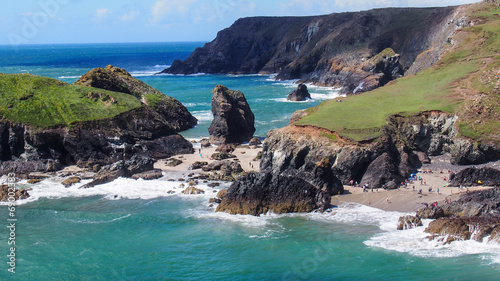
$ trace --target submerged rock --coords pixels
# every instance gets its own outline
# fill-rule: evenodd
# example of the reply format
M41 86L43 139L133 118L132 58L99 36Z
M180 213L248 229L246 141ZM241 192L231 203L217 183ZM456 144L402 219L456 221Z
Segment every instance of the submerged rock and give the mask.
M221 85L217 85L214 89L211 103L212 111L214 118L209 128L210 138L210 142L214 144L235 143L240 143L249 141L252 137L255 130L254 123L255 117L251 110L243 93L239 91L231 90Z
M287 100L290 101L304 101L308 99L311 99L311 96L308 90L306 85L301 83L301 84L298 85L297 89L295 89L292 93L288 95Z

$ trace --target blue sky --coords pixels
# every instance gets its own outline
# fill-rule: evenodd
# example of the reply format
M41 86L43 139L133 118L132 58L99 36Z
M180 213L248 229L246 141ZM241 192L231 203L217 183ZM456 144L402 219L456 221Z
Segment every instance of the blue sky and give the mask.
M252 16L297 16L326 14L336 12L364 10L383 7L423 7L456 5L476 2L480 0L282 0L166 0L24 0L20 1L2 1L0 11L0 44L30 44L146 42L189 41L210 41L214 39L218 31L229 26L238 18Z

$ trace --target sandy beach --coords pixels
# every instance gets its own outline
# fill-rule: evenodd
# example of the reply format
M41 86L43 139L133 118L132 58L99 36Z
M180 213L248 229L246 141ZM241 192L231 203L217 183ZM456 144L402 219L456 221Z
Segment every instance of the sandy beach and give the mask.
M332 196L332 205L339 205L350 202L357 203L388 211L413 212L423 207L425 203L429 204L435 202L441 205L446 203L446 200L455 201L468 190L455 187L447 187L449 171L453 171L457 172L469 166L455 166L450 164L449 160L444 157L434 157L431 164L427 164L422 167L420 171L432 171L432 173L417 173L423 180L409 184L408 188L402 188L395 190L389 190L377 189L364 191L361 187L345 185L343 194ZM196 153L181 155L172 157L183 161L183 163L175 167L170 167L166 165L166 159L160 160L155 164L155 168L160 169L167 173L172 172L201 172L201 170L190 170L189 168L195 161L204 161L211 163L215 161L210 159L211 154L216 153L216 146L201 149L201 157L199 153L200 145L195 143ZM233 153L245 171L259 171L260 161L253 161L258 154L262 149L261 145L257 148L246 145L237 147ZM476 186L468 188L469 192L479 190L486 189L492 187ZM500 168L500 161L479 166L489 166L495 168ZM418 194L420 189L422 189L422 193ZM433 189L429 192L430 186ZM439 187L439 193L436 191Z
M160 169L165 172L201 172L201 170L189 170L190 166L197 161L204 161L210 163L217 161L212 159L211 158L212 154L217 153L216 146L212 146L205 148L200 147L199 143L195 143L194 145L196 152L193 154L185 154L172 157L172 158L181 160L183 163L175 167L171 167L166 164L167 159L158 160L155 164L155 168ZM257 155L262 149L261 145L256 147L245 145L239 145L232 154L238 158L228 159L238 161L245 172L255 171L259 171L260 161L254 161Z

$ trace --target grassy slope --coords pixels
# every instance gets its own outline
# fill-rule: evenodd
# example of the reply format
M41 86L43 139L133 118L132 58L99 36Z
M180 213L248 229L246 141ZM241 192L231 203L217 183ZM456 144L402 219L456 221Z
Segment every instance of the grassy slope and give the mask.
M493 58L492 66L498 66L500 39L500 21L498 16L500 9L489 4L482 3L475 6L474 17L485 19L483 23L471 28L466 28L467 38L461 46L446 56L435 66L412 76L402 78L374 91L355 96L348 97L341 103L329 101L309 110L310 114L304 117L295 124L300 125L311 125L328 129L336 132L343 136L359 141L375 138L380 135L381 127L385 125L388 116L396 114L410 115L425 111L436 110L450 113L463 110L465 97L457 92L457 87L476 93L480 91L490 96L493 100L498 100L498 95L494 94L491 86L477 86L485 83L473 83L476 80L480 79L482 71L476 71L484 65L484 60ZM484 127L473 127L468 124L474 120L470 120L465 120L460 127L467 128L462 134L471 137L486 137L487 130L498 130L500 124L495 120L485 120ZM460 82L465 79L472 79L472 83L466 84Z
M109 118L142 105L139 99L131 95L88 87L71 85L53 79L26 74L0 74L0 115L13 122L21 122L39 128L45 128L57 125L69 125L75 122Z

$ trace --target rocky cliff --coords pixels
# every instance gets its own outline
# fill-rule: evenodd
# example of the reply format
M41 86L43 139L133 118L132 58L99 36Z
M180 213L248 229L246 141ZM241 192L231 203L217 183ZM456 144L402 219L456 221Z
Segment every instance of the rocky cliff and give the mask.
M27 98L21 97L16 101L14 93L7 102L11 104L12 111L4 113L0 123L0 173L15 172L20 174L35 171L48 171L57 170L66 165L72 164L97 169L104 165L131 158L134 154L142 154L155 158L169 157L176 154L194 152L192 144L176 133L194 125L197 121L180 102L163 94L131 76L124 70L110 66L105 69L94 69L77 81L78 86L68 85L48 78L27 76L20 78L36 84L30 89L31 95ZM62 116L61 120L79 120L67 124L49 119L41 121L29 118L40 111L45 112L44 116ZM91 109L107 111L107 118L95 119L100 113ZM53 111L67 104L71 105L67 111ZM65 104L61 105L59 94L66 94ZM46 84L52 84L51 89L45 90L39 89ZM45 100L44 106L38 107L38 100ZM24 108L32 111L19 111L18 106ZM56 93L54 100L50 100L52 93ZM116 107L121 111L110 111ZM10 79L19 78L13 75ZM14 115L17 111L22 114Z
M239 19L230 27L219 32L216 38L202 48L196 49L186 61L174 61L171 67L162 73L191 74L200 72L207 73L233 73L238 74L261 73L265 74L278 73L277 79L300 79L301 81L343 88L344 93L357 93L371 90L401 76L406 72L413 74L434 64L445 49L450 48L453 44L451 38L455 30L470 24L469 20L463 15L461 7L446 7L442 8L394 8L306 17L260 17Z
M344 138L333 132L323 129L307 126L297 126L292 124L282 129L270 131L264 143L261 165L261 170L272 170L275 174L288 169L301 170L322 158L328 159L332 164L332 172L345 184L352 180L362 184L367 183L371 186L380 188L384 184L389 188L395 188L413 172L421 166L422 162L428 161L428 156L449 155L453 163L464 164L473 164L499 158L499 151L487 145L478 145L466 139L459 137L456 125L457 117L449 114L438 112L426 112L413 117L392 116L383 130L383 134L377 141L357 142ZM292 121L298 116L293 116Z

